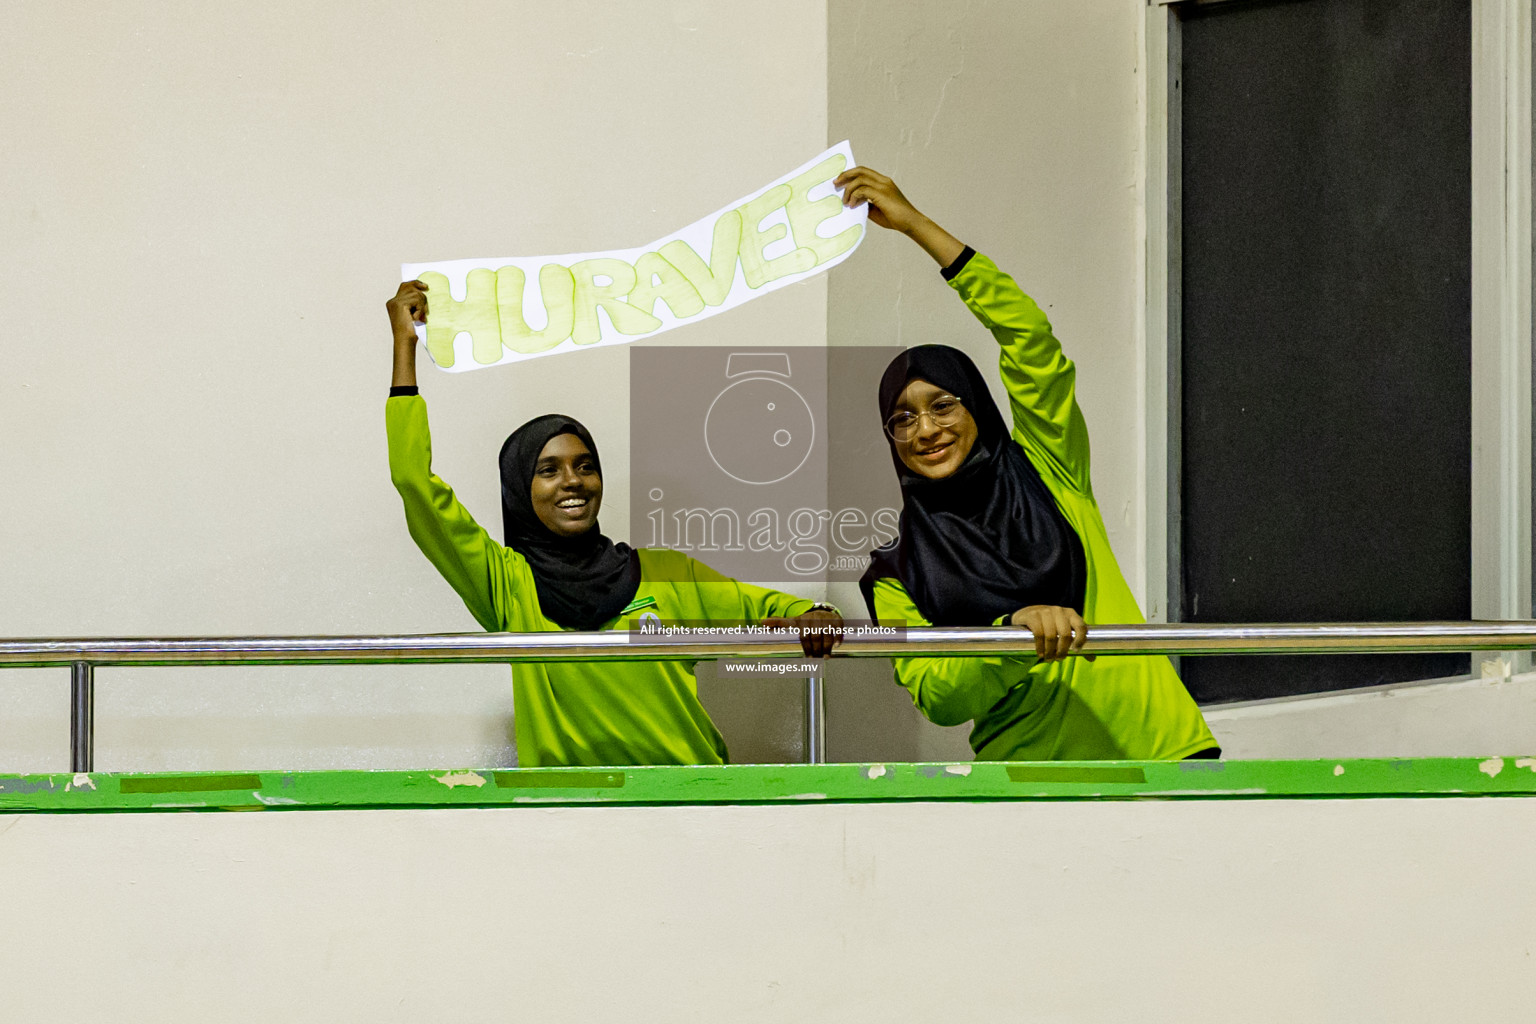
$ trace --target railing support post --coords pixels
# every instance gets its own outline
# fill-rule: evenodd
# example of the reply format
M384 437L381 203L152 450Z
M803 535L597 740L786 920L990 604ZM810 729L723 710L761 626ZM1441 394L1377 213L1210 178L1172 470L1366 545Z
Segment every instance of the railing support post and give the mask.
M805 764L821 764L826 762L825 745L825 717L824 680L823 674L818 672L807 677L805 691L804 720L804 746Z
M93 771L94 736L93 731L94 683L92 664L84 661L76 661L71 664L71 772L84 773Z

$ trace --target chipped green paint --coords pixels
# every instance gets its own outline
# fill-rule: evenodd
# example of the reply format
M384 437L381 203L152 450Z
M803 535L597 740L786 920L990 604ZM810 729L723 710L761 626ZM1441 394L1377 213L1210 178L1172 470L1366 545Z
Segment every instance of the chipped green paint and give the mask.
M643 805L970 800L975 801L1071 800L1143 798L1223 799L1536 795L1536 758L1513 757L1378 760L1017 763L771 765L628 767L620 769L537 769L139 774L0 776L0 813L196 809L354 809L400 807L480 807L565 804Z

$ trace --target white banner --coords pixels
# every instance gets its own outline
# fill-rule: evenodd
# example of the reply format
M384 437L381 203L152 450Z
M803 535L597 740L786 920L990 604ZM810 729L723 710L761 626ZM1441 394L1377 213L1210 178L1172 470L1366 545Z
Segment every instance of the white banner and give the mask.
M610 252L403 264L403 280L420 279L429 286L429 323L416 328L435 364L453 373L595 346L622 344L718 314L751 299L819 273L849 257L866 232L867 204L846 210L831 180L854 163L850 143L844 141L743 199L647 246Z

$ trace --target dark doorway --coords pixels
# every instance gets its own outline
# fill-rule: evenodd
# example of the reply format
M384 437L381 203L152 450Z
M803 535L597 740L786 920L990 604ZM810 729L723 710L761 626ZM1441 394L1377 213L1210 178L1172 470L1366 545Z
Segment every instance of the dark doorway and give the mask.
M1467 620L1470 616L1471 201L1471 5L1464 0L1237 0L1189 9L1182 17L1182 349L1182 619L1192 622ZM1260 698L1465 674L1466 654L1184 658L1180 669L1192 693L1203 702Z

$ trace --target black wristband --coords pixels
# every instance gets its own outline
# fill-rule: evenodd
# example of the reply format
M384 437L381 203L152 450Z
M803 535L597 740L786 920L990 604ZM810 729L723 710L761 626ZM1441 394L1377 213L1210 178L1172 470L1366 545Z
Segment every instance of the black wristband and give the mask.
M419 395L419 391L417 385L401 385L397 386L391 386L388 397L413 396Z
M976 253L972 247L966 245L961 254L948 266L941 269L941 275L945 281L952 280L967 264Z

